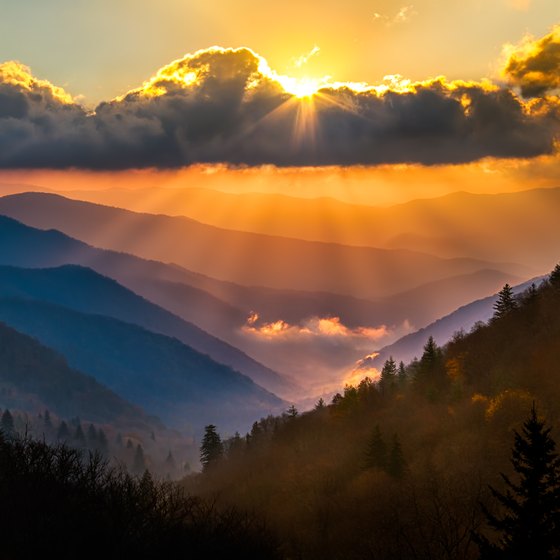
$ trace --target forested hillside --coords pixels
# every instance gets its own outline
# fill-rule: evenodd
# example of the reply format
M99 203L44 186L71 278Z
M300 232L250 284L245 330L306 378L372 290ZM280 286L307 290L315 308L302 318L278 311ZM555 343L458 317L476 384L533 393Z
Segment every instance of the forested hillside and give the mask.
M281 535L287 557L313 559L467 559L480 557L475 537L476 533L495 539L480 504L499 514L502 507L490 493L488 483L503 491L505 483L498 473L511 474L510 453L514 432L528 415L533 403L552 426L559 427L560 408L560 266L539 288L531 287L516 299L507 284L496 300L494 317L486 324L479 324L469 334L459 333L442 349L429 339L420 358L405 366L387 359L379 382L366 378L357 386L348 386L328 404L319 401L313 411L299 415L293 407L281 417L270 417L255 423L249 434L222 442L211 437L214 429L209 426L203 446L204 473L184 480L185 486L205 496L218 496L220 502L257 510Z

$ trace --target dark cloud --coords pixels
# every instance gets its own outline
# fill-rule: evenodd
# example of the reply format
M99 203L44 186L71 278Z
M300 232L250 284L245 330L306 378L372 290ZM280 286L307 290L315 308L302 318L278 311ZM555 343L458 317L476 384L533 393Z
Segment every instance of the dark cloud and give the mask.
M450 82L440 79L413 84L395 82L390 86L358 90L348 86L324 87L310 99L299 99L281 86L282 79L269 70L264 60L248 49L227 50L214 48L188 56L165 67L141 87L113 101L100 104L91 115L50 83L34 79L26 68L15 63L0 64L0 167L23 167L117 169L148 167L174 168L196 163L224 162L236 165L276 164L280 166L403 163L435 164L468 162L485 157L531 157L552 152L557 124L557 110L552 103L542 104L534 111L510 90L480 83Z
M519 86L523 95L527 97L537 97L551 91L560 89L560 26L556 26L548 35L536 40L526 40L520 46L511 48L509 54L504 71L505 75L513 85Z

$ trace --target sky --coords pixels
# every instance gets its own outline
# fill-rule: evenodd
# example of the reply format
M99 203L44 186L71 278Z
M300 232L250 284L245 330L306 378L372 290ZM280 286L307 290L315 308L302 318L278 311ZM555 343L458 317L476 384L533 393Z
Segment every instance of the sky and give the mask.
M286 1L281 4L251 0L225 1L57 0L0 1L0 182L32 182L53 188L53 181L85 180L87 189L117 178L125 186L171 183L176 186L195 181L203 187L218 176L223 190L267 190L305 196L331 196L361 203L386 204L458 190L499 192L556 185L558 135L560 118L560 3L556 0L416 0L410 3L385 0L318 1Z
M63 87L74 96L80 95L89 106L112 98L138 86L162 66L187 54L216 45L233 48L247 46L265 58L277 72L298 77L308 75L318 78L329 75L336 81L380 83L385 75L400 74L414 81L444 74L450 79L478 79L495 75L503 44L517 42L526 34L541 36L560 19L560 5L557 0L353 0L343 2L328 0L285 0L281 3L257 0L114 0L0 0L0 57L4 60L17 60L31 67L34 74Z

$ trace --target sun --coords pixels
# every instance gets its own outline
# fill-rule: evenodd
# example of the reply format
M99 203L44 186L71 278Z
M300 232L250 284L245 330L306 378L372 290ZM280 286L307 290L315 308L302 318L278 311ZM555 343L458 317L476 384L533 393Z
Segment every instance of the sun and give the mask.
M319 79L306 77L302 78L297 78L285 76L278 76L277 79L280 83L285 91L300 99L310 98L317 94L320 89L325 85L325 79L323 78Z

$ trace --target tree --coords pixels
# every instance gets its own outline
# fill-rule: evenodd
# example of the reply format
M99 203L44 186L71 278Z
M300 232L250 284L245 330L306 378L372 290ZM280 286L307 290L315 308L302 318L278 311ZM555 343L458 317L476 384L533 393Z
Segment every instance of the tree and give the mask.
M52 430L53 426L52 421L50 415L50 413L48 409L46 409L44 415L44 426L48 431Z
M82 427L80 423L78 423L74 436L75 441L81 446L84 447L86 443L86 439Z
M94 425L90 423L87 432L87 439L89 444L94 447L97 440L97 430L96 430Z
M67 423L63 420L60 424L57 433L57 439L60 441L65 441L69 438L70 434Z
M108 439L103 429L101 428L100 428L97 434L97 442L96 447L101 453L105 454L108 452L109 448L109 444ZM122 441L121 444L122 446Z
M420 360L411 364L411 368L414 373L414 384L417 390L418 390L432 400L437 399L441 394L448 380L446 375L442 350L437 344L432 336L429 337L423 349L423 353Z
M498 294L498 298L493 306L494 312L493 319L500 319L507 315L517 307L517 303L514 297L513 291L510 285L506 283L502 289Z
M133 474L140 475L146 470L146 466L143 448L140 444L137 444L135 452L133 464L132 469Z
M378 424L376 425L368 442L365 454L365 467L368 468L385 469L387 465L387 447Z
M553 270L550 274L548 279L551 286L557 289L560 289L560 264L557 264Z
M394 387L396 382L397 374L397 368L396 363L392 356L387 360L386 360L382 369L380 379L380 387L382 394L386 395L390 393Z
M223 456L223 447L221 439L218 433L217 433L215 425L208 425L205 427L205 431L200 450L200 460L204 471L206 471L220 461Z
M0 425L3 432L7 435L12 435L14 432L14 420L12 415L8 409L6 409L3 414L0 421Z
M407 379L407 375L405 365L403 361L400 361L398 369L397 377L398 383L400 387L404 387L406 384Z
M393 440L391 450L389 454L387 465L387 473L396 478L401 478L404 476L406 469L406 462L403 454L401 445L397 435L396 434L393 436Z
M324 400L321 396L315 405L314 410L320 410L324 409L326 405Z
M286 414L289 418L294 418L298 416L298 411L296 407L293 404L287 409Z
M481 550L481 559L506 559L529 558L533 560L546 560L560 557L560 459L555 451L555 443L550 434L551 429L546 427L544 422L538 419L536 408L534 403L529 418L524 422L521 433L515 431L511 462L518 479L515 483L507 475L500 473L506 488L505 494L490 486L490 491L502 507L502 516L496 515L483 506L483 511L489 525L500 534L498 543L491 543L484 535L476 534L475 538Z

